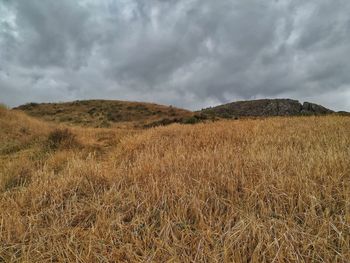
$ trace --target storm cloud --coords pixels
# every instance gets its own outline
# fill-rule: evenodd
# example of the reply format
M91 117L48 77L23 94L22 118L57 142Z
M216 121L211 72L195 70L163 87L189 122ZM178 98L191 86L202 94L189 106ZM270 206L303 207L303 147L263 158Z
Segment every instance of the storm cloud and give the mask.
M75 1L66 0L0 0L0 101L12 106L28 102L59 101L96 98L147 101L174 105L191 109L196 109L242 99L271 98L291 98L316 102L337 110L350 110L350 1L346 0L266 0L224 0L220 1L204 0L86 0Z

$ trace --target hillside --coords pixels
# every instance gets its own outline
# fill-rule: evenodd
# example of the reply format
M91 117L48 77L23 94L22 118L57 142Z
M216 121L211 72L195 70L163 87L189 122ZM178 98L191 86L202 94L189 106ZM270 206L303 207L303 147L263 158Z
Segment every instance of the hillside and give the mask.
M112 148L120 142L121 137L134 134L138 131L127 129L99 129L76 127L68 127L61 124L49 123L29 116L22 112L9 110L0 105L0 192L19 187L31 181L33 172L47 165L60 166L60 162L65 161L69 158L73 158L73 152L75 156L88 156L92 154L96 157L102 157Z
M13 109L23 111L31 116L47 121L89 127L102 127L107 128L112 126L122 128L147 128L168 125L175 123L186 124L192 124L211 121L216 121L223 118L236 119L243 117L257 117L290 116L325 115L336 113L318 104L306 102L302 104L298 101L289 99L262 99L264 100L242 101L234 102L213 107L194 112L187 110L174 107L149 103L108 100L95 100L79 101L60 103L29 103ZM349 112L339 112L335 114L346 116L350 116Z
M330 114L334 112L322 106L313 103L305 102L302 105L298 100L284 99L260 99L262 100L240 101L234 102L205 109L201 110L200 112L207 115L226 118L251 117L281 116L289 116L312 115L321 115Z
M144 130L108 128L67 127L61 124L43 122L19 112L0 108L0 140L2 148L0 156L0 262L260 262L347 262L350 256L350 212L348 202L350 198L349 173L350 118L336 115L236 120L224 120L194 125L173 125Z
M48 133L50 128L48 124L36 119L28 117L27 115L21 112L15 112L11 111L0 105L0 155L3 154L4 155L13 153L17 152L21 150L27 149L33 146L43 139Z
M190 117L194 114L189 111L169 106L165 106L151 103L105 100L87 100L85 101L79 101L60 103L31 103L14 108L16 110L20 110L25 112L31 116L40 118L47 121L54 121L58 123L62 123L95 127L108 127L117 125L122 126L124 123L127 127L136 126L140 127L166 119L173 120L179 120Z

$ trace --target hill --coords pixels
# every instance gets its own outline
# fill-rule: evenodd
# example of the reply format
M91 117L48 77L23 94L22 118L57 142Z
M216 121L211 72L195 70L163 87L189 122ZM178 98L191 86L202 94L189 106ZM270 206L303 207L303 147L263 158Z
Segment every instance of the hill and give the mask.
M283 116L317 115L322 115L329 114L333 113L333 111L322 106L313 103L305 102L302 105L298 100L284 99L260 99L262 100L239 101L213 107L201 110L200 112L207 115L226 118L249 117Z
M31 116L39 118L43 120L74 125L93 127L102 127L147 128L167 125L175 123L186 124L193 124L203 122L218 120L222 118L237 119L243 117L260 117L283 116L327 115L336 113L331 110L317 104L306 102L302 104L298 100L284 99L261 99L263 100L242 101L234 102L193 112L183 109L150 103L109 100L91 100L60 103L30 103L14 108L25 112ZM335 114L346 116L350 116L350 113L344 112L339 112Z
M47 121L54 121L60 123L97 127L109 127L114 125L123 126L121 125L141 127L167 119L172 120L180 120L191 117L194 114L190 111L173 107L149 103L108 100L86 100L84 101L79 101L60 103L30 103L14 108L16 110L20 110L25 112L31 116L40 118Z
M349 171L350 118L341 116L312 116L296 118L291 117L221 121L194 125L174 125L144 130L105 129L66 127L60 124L43 122L16 111L0 109L0 142L3 149L0 153L0 196L0 262L263 262L347 262L350 256L349 201L350 194ZM7 141L15 142L3 147Z

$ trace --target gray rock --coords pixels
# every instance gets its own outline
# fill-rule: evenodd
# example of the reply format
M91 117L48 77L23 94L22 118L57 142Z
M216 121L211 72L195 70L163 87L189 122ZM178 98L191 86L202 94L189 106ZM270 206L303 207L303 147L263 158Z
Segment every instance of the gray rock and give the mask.
M304 102L302 108L301 113L308 114L329 114L335 112L331 110L324 107L320 105L308 102Z
M201 111L202 113L214 116L225 118L239 117L250 116L254 117L263 116L288 116L311 115L321 115L333 113L333 111L326 108L320 105L314 104L315 103L306 102L303 104L296 100L286 99L262 99L260 100L242 101L234 102L205 109Z

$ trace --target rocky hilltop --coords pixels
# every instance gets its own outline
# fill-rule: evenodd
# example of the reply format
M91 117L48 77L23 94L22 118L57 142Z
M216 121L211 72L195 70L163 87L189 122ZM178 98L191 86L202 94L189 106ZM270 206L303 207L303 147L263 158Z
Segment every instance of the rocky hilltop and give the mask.
M259 100L243 101L239 101L226 104L201 110L201 113L209 115L218 117L229 118L251 116L287 116L310 115L319 115L330 114L334 112L320 105L308 102L304 102L302 105L298 100L284 99L261 99Z

